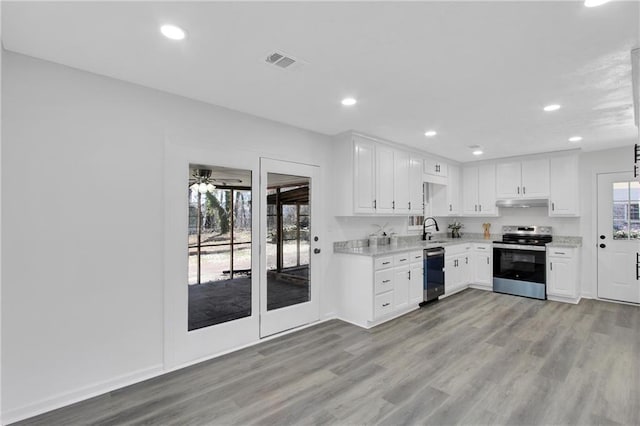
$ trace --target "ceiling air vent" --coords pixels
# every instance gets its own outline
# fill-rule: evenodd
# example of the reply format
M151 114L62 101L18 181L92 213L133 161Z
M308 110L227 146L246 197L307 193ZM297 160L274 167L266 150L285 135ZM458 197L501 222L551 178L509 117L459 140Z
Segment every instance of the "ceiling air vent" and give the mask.
M281 51L276 51L267 55L265 61L268 64L274 65L280 68L285 69L292 69L296 68L303 63L303 62Z

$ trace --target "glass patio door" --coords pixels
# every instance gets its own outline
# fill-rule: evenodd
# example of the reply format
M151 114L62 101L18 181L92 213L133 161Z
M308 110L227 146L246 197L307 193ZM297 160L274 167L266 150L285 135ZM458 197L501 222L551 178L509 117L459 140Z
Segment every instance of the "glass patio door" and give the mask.
M318 167L301 164L261 158L260 196L261 212L260 239L261 243L260 290L260 336L264 337L306 324L319 320L318 280L319 240L317 233L318 227L314 220L317 216L318 206Z

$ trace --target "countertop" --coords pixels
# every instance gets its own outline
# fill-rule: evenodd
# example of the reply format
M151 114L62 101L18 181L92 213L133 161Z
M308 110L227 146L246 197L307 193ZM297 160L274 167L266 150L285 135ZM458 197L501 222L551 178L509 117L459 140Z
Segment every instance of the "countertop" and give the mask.
M371 246L351 247L334 247L334 253L366 256L373 257L387 255L397 254L413 250L421 250L427 248L444 247L468 243L490 243L501 238L492 235L491 239L485 239L476 235L459 238L441 237L437 236L431 241L414 240L410 241L401 241L396 244L387 244L370 247ZM582 237L556 236L553 242L546 244L546 247L555 248L576 248L582 245Z
M434 238L433 241L422 241L422 240L406 242L398 242L398 244L388 244L371 247L352 247L334 248L334 253L359 255L372 257L386 255L401 253L413 250L421 250L427 248L443 247L468 243L492 243L493 239L486 240L480 237L463 237L461 238Z

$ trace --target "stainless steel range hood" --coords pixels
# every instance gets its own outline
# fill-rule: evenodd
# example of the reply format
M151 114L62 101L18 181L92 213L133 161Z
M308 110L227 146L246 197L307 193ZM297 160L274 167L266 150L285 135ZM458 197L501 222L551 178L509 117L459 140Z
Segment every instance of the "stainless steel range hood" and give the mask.
M507 199L505 200L500 200L496 201L496 206L506 208L519 208L542 207L548 207L548 199Z

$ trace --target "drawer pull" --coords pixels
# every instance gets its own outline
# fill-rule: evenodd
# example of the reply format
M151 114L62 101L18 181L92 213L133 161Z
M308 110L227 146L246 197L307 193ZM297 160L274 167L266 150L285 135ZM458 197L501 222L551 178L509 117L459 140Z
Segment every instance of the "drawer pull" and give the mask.
M389 280L383 280L382 283L388 283L391 281Z
M386 302L388 303L385 303L381 306L384 307L391 305L390 304L390 302Z
M563 252L554 251L554 254L563 255L567 254Z
M386 265L392 263L388 261L386 262L381 263L384 265Z
M405 258L401 259L400 258L400 262L407 261L407 259Z

